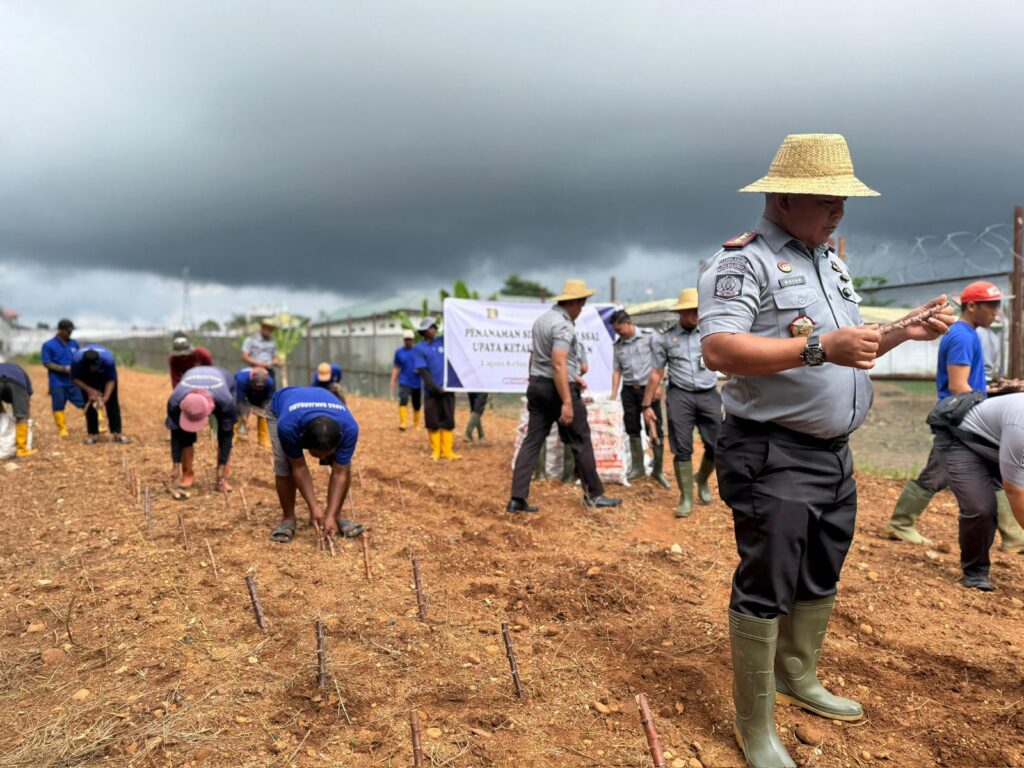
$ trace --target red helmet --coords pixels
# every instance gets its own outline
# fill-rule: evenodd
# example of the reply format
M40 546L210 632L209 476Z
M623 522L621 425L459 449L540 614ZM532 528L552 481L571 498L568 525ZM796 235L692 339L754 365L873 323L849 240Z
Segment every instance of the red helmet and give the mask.
M960 296L960 304L964 305L969 302L1001 301L1004 297L999 288L990 282L979 281L970 284L964 288Z

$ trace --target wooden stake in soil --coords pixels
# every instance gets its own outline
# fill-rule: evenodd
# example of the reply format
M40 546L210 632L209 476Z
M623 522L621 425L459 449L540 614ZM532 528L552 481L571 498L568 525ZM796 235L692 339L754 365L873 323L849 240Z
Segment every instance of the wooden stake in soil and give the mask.
M414 768L423 768L423 757L419 719L418 711L414 709L410 713L411 734L413 754L413 764Z
M133 485L133 495L135 503L138 504L141 494L140 481L137 475L133 472L133 476L134 480Z
M187 552L190 548L188 535L185 520L183 514L179 512L178 517L179 525L182 537L183 547Z
M508 622L503 622L501 626L504 643L517 698L521 700L525 698L525 694L521 682L515 656Z
M239 488L241 502L245 519L248 520L250 519L249 513L249 509L247 503L244 488Z
M254 578L250 575L246 575L245 579L256 620L257 624L261 630L266 631L266 626L264 614L257 593Z
M219 576L217 567L213 552L208 540L204 538L203 540L206 547L208 551L215 580L219 581Z
M396 482L398 490L400 502L403 511L405 511L404 495L402 489L402 487L400 479L396 479Z
M414 579L418 608L418 616L421 621L426 621L426 616L427 610L425 594L423 588L422 580L418 561L416 557L412 557L412 563Z
M144 509L148 531L152 532L153 528L152 513L152 502L149 487L147 486L144 493Z
M228 493L227 489L222 485L221 489L224 501L226 511L230 513L230 505Z
M368 532L364 532L361 536L362 555L363 555L364 570L367 581L371 581L371 576L368 549Z
M126 453L122 453L122 458L124 478L124 481L127 487L130 480L128 462Z
M316 646L318 677L318 687L325 690L327 682L325 652L325 636L323 619L316 619Z
M655 728L653 719L645 693L641 693L635 697L636 702L638 707L642 724L648 744L653 763L654 768L666 768L666 764L664 758L659 738Z

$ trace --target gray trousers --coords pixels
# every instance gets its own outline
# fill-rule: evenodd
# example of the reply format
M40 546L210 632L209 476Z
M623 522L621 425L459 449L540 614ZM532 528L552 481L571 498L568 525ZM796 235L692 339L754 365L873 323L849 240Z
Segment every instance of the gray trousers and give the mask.
M949 487L949 479L936 447L934 440L926 465L914 482L924 490L934 494Z
M693 433L695 426L701 437L706 454L713 460L715 447L722 422L722 401L718 390L714 388L699 392L693 392L669 385L666 398L668 417L670 447L676 461L682 462L691 460L693 451Z
M995 492L1002 487L999 465L984 458L952 434L942 431L935 436L933 453L937 453L948 478L949 486L958 501L959 511L959 541L961 553L961 567L965 577L988 577L990 568L989 551L992 545L997 525L997 505Z

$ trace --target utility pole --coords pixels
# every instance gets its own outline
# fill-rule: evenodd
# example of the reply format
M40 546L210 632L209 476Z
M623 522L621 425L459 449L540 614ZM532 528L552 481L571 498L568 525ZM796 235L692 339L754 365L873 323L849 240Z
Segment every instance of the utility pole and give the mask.
M182 327L184 331L192 330L194 326L194 320L192 315L192 311L190 295L190 271L186 265L183 269Z
M1010 378L1019 379L1022 375L1022 351L1022 311L1024 311L1024 298L1022 294L1024 290L1024 259L1022 259L1022 245L1024 245L1024 206L1017 205L1014 209L1013 220L1013 230L1014 234L1013 245L1014 253L1011 280L1011 289L1013 296L1011 301L1010 344L1010 366L1009 374Z
M616 279L614 275L610 277L610 300L612 303L616 303Z

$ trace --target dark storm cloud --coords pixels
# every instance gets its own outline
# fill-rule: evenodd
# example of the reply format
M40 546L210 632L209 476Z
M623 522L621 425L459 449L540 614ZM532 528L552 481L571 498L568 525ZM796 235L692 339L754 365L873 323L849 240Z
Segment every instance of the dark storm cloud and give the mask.
M764 172L781 138L788 132L835 131L847 134L860 175L884 197L850 206L846 233L887 239L979 227L1004 219L1020 193L1022 106L1013 96L1024 59L1013 36L1024 16L1019 3L990 3L950 10L923 3L865 3L836 12L817 3L787 4L784 12L763 3L334 3L178 2L170 3L6 4L0 13L0 258L177 273L187 264L197 279L319 287L351 294L384 293L426 280L431 285L481 270L496 275L572 264L615 264L628 247L699 254L752 223L760 201L734 191Z

